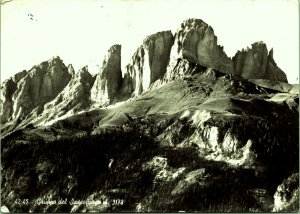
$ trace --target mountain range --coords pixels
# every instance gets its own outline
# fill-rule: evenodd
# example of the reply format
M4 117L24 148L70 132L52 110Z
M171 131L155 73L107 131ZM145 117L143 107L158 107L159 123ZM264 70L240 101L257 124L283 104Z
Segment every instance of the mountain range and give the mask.
M203 211L216 212L229 211L293 211L299 209L299 123L299 84L288 84L286 75L277 65L273 58L273 48L269 52L265 43L257 42L238 52L230 59L219 44L211 26L199 19L188 19L183 21L174 35L169 31L158 32L147 37L137 49L123 71L121 67L121 45L115 44L107 51L98 74L90 75L87 65L76 72L71 65L67 65L57 56L16 74L1 84L1 146L3 178L1 184L2 191L1 199L6 208L14 212L77 212L130 211ZM69 202L73 199L84 201L102 201L97 204L39 204L33 202L41 198L51 200L65 199ZM16 199L29 199L29 204L16 204Z

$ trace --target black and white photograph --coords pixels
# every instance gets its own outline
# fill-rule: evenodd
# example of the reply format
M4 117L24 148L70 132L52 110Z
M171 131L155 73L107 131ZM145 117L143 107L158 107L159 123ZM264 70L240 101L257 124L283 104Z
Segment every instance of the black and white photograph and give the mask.
M299 0L1 0L1 73L0 122L1 164L1 213L160 213L164 212L211 213L300 212L299 199Z

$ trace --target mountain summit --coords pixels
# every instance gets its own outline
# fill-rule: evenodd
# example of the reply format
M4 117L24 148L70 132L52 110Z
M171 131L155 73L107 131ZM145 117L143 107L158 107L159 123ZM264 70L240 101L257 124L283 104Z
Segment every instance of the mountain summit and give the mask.
M251 45L251 48L247 48L246 50L238 51L233 58L234 69L234 73L239 75L246 79L265 79L278 81L287 82L287 78L285 73L278 67L273 58L273 49L271 49L269 53L266 44L262 42L256 42Z
M184 76L191 67L191 63L204 67L214 69L225 73L238 75L246 79L263 79L287 82L286 74L278 67L273 58L273 49L268 53L267 46L263 42L259 42L252 44L251 48L237 52L232 60L227 56L222 47L218 45L217 39L211 26L199 19L186 19L180 26L173 37L171 31L161 32L148 36L134 54L131 60L125 69L123 78L121 68L121 45L115 45L110 48L103 61L100 72L96 77L95 82L88 80L88 84L93 84L90 93L85 94L89 101L84 106L86 107L91 104L98 106L105 106L137 96L151 88L153 84L157 86L165 82L173 81L175 77ZM43 109L45 104L55 98L64 88L69 82L74 74L74 70L71 64L67 68L59 57L54 57L49 60L35 66L27 72L23 71L3 83L1 87L2 95L1 101L2 117L1 116L2 123L18 119L23 119L35 108ZM63 110L65 111L72 110L70 105L68 109Z
M278 67L273 58L273 48L268 55L267 45L262 42L257 42L251 45L252 47L242 51L243 52L238 51L232 60L229 58L223 50L223 47L218 45L217 39L211 26L210 26L200 19L187 19L182 23L180 28L176 31L174 45L173 45L170 58L169 70L172 70L176 65L178 60L183 59L193 62L205 67L210 67L222 72L229 74L236 74L241 76L246 79L266 79L278 81L287 82L286 74Z
M1 165L2 169L1 196L1 210L16 212L176 212L184 211L219 212L243 212L298 211L299 204L299 85L288 84L286 76L273 60L273 50L268 51L265 42L256 42L250 47L237 52L233 59L229 58L219 44L212 28L201 19L187 19L180 25L174 36L171 31L164 31L149 35L137 49L123 71L121 67L121 44L112 45L104 56L99 73L93 76L89 73L87 65L75 72L71 64L66 66L58 56L15 75L1 85Z
M72 77L67 68L59 57L54 57L49 60L43 62L38 65L34 66L28 71L24 71L15 75L15 76L4 82L1 86L1 93L3 94L1 104L2 113L1 118L1 122L4 123L11 120L18 119L22 119L28 114L35 108L43 105L55 98L58 94L68 83Z
M210 26L203 21L199 19L187 19L182 23L180 28L176 31L174 45L171 52L171 60L170 65L175 65L178 59L185 59L189 61L193 62L206 67L210 67L225 73L233 73L233 63L223 50L223 48L217 44L217 39L211 26Z

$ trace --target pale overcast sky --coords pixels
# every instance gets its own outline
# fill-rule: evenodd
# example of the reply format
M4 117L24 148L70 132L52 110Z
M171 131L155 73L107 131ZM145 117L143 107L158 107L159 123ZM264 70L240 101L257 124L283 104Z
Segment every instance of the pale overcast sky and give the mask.
M289 82L298 84L299 68L299 29L298 0L11 0L1 0L9 2L1 5L1 82L23 69L29 70L32 66L55 56L60 56L66 65L72 63L76 71L87 64L91 73L99 72L97 65L101 65L104 56L111 45L122 44L122 68L128 63L130 58L146 36L164 30L172 30L174 33L184 19L191 18L199 18L212 26L218 39L218 43L223 46L225 51L229 56L233 56L237 51L248 46L257 41L265 41L269 50L274 47L274 58L280 68L287 74Z

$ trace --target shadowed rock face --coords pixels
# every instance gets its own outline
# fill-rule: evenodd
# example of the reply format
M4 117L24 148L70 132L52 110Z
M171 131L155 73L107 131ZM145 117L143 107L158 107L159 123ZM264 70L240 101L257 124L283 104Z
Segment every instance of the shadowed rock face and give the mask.
M6 94L6 100L10 100L11 104L5 104L5 100L2 107L4 113L3 122L12 119L19 118L21 119L34 109L36 106L41 106L50 101L57 96L60 91L67 85L71 78L71 76L68 72L68 68L67 68L59 57L54 57L48 61L43 62L39 65L35 66L26 73L25 72L17 74L14 78L10 80L8 84L3 84L3 94Z
M1 86L1 103L0 108L2 113L1 116L1 122L6 122L12 114L13 112L13 101L12 99L13 95L17 89L17 85L20 80L21 79L25 76L27 75L27 71L23 71L16 74L12 77L4 82Z
M121 61L121 45L113 45L109 50L103 61L100 73L97 76L94 84L91 90L91 98L92 102L96 103L102 106L107 105L112 103L115 97L118 90L121 86L122 82Z
M88 71L88 67L86 66L82 68L72 77L72 78L68 85L65 88L59 95L57 98L61 97L60 99L64 100L68 100L69 99L73 104L81 102L83 102L87 103L89 100L89 96L86 95L89 93L92 86L94 80L92 76Z
M20 72L2 84L1 90L2 96L1 101L2 123L18 118L22 119L38 106L38 112L43 111L44 105L51 101L51 105L61 103L61 99L71 101L66 107L67 112L79 103L84 103L85 108L92 105L97 106L105 106L137 96L147 90L151 90L162 84L190 75L202 72L209 68L213 71L219 71L225 73L238 75L246 79L262 79L276 81L287 82L286 75L276 64L273 58L273 49L269 53L266 46L263 42L253 43L252 47L238 52L231 60L217 43L217 39L212 28L200 19L187 19L181 25L174 37L170 31L164 31L148 36L140 47L135 52L125 70L124 78L122 78L121 65L121 45L115 45L110 48L103 61L100 72L94 79L88 73L86 67L76 74L71 64L67 68L58 57L42 63L27 71ZM69 82L73 80L62 94L58 96ZM81 99L83 92L89 95Z
M132 57L131 61L126 67L126 72L124 77L124 81L122 91L125 94L137 96L149 88L149 86L157 80L162 79L166 71L167 66L169 62L170 51L174 41L171 31L163 31L165 32L160 32L147 37L144 41L142 45L140 46Z
M175 35L175 41L170 54L170 61L165 79L167 80L167 77L174 76L174 67L178 66L178 61L183 59L201 65L201 66L213 68L219 71L230 74L236 74L241 76L246 79L266 79L284 82L288 82L285 74L276 64L273 58L273 49L268 53L266 45L262 42L257 42L251 45L253 46L246 50L238 51L234 57L230 59L223 50L223 47L217 44L217 38L214 34L212 27L211 27L200 19L186 19L181 25L181 26L177 31Z
M68 66L68 70L69 74L73 76L75 73L74 69L72 65L73 64L69 64Z
M69 111L72 110L75 112L89 106L90 104L90 97L86 95L88 95L95 79L92 76L88 71L87 65L79 70L76 74L74 74L72 78L68 84L56 98L52 101L44 105L44 115L47 114L47 120L49 120L65 114ZM71 65L68 67L72 67Z
M262 42L257 42L252 44L251 48L247 48L246 50L238 51L233 58L234 69L235 73L241 76L246 79L266 79L284 82L288 82L285 74L276 64L273 58L273 50L272 48L268 55L268 50L266 44Z
M188 19L183 22L180 27L177 31L175 35L175 41L171 51L170 62L168 69L169 73L177 63L177 59L185 59L192 62L199 64L202 66L209 67L213 68L225 73L233 73L233 63L223 50L223 48L217 44L217 38L214 34L213 29L206 23L199 19Z

